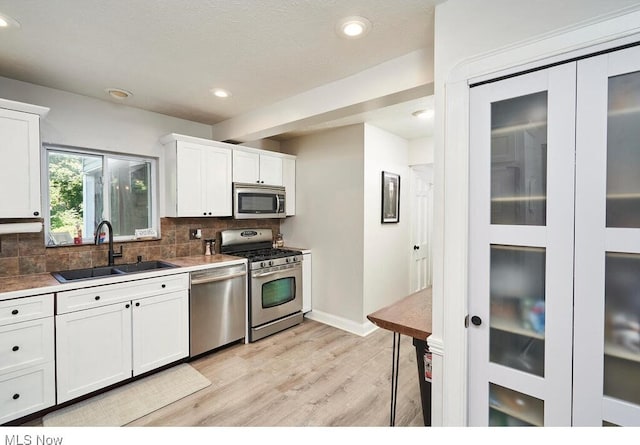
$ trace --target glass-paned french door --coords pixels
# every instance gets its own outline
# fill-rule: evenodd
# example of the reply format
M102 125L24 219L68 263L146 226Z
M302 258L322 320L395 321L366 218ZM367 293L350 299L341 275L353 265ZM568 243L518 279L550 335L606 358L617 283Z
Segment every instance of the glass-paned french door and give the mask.
M578 99L577 110L576 181L575 295L574 402L574 425L603 425L640 426L640 47L637 46L584 60L578 64L577 79Z
M571 423L572 306L573 292L573 226L575 95L575 64L568 64L472 88L470 100L470 226L469 333L469 421L471 425L566 425Z
M469 425L599 425L640 425L640 47L632 47L473 87L470 92L469 349Z

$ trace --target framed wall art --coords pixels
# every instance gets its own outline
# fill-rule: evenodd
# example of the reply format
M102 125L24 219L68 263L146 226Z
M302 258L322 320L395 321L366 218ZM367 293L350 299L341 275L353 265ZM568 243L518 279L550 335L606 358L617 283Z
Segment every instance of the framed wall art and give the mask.
M398 174L382 171L382 176L381 223L399 223L400 194L400 177Z

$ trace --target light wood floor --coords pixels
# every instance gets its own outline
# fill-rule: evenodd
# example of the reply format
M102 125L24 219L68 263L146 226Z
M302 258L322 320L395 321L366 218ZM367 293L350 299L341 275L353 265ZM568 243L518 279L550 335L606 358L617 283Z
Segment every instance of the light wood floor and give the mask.
M368 427L389 425L392 343L392 332L380 329L364 338L314 321L305 319L304 323L251 344L236 344L193 361L191 365L212 381L212 385L133 422L128 426L347 426ZM396 426L423 426L415 351L411 338L402 336L396 419Z

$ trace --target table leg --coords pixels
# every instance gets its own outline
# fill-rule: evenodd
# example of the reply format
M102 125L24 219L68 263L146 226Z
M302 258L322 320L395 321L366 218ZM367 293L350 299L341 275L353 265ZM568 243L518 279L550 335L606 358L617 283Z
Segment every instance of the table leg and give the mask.
M422 407L424 426L431 426L431 382L426 380L425 375L425 353L429 350L426 341L414 338L413 341L416 351L416 359L418 367L418 374Z
M398 381L399 362L400 352L400 334L394 331L393 336L392 368L391 381L391 399L390 426L395 426L395 419L397 399Z

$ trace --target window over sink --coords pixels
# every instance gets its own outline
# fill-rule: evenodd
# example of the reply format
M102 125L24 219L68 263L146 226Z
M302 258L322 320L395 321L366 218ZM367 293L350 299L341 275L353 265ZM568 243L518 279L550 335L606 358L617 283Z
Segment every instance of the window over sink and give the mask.
M45 244L51 246L93 243L95 230L100 221L105 219L110 221L114 231L114 240L120 241L132 240L136 238L136 230L140 233L145 229L156 229L160 226L157 214L157 161L153 158L103 152L83 148L44 144L46 172L45 187Z

